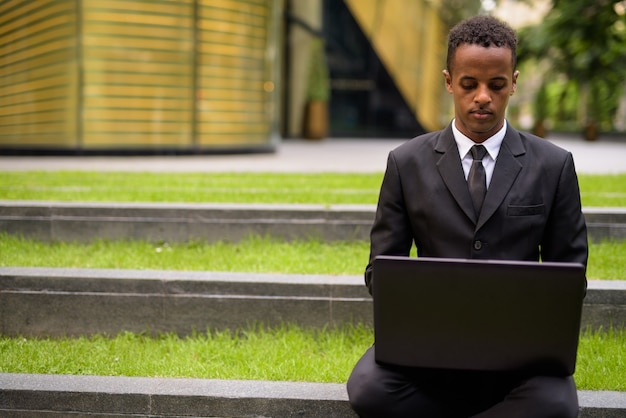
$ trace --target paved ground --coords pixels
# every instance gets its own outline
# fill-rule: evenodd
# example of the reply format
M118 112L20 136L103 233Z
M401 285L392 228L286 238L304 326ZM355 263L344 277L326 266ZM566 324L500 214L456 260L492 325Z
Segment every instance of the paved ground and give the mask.
M84 170L107 171L204 172L376 172L384 170L388 151L401 144L405 140L391 139L342 139L333 138L320 141L309 141L294 139L283 140L275 153L224 155L154 156L130 156L114 157L90 156L0 156L0 170ZM560 135L546 138L573 153L577 170L581 173L611 173L626 172L626 138L602 138L595 142L587 142L579 137Z

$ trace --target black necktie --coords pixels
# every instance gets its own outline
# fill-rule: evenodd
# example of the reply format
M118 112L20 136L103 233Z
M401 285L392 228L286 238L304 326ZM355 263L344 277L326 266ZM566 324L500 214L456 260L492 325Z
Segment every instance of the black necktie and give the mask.
M486 148L482 145L475 145L470 149L473 159L472 165L468 177L468 184L474 207L477 215L480 213L487 189L486 184L486 176L484 167L482 161L487 152Z

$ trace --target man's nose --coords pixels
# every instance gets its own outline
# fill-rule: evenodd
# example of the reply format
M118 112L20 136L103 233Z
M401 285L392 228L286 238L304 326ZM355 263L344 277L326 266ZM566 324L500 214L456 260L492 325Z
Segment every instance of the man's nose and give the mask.
M479 86L476 92L475 99L473 100L477 103L481 104L485 104L491 102L491 96L489 90L486 86Z

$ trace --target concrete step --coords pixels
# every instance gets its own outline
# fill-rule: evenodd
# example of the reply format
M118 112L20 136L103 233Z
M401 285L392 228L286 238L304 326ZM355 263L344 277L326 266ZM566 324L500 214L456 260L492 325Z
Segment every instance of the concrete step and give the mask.
M322 326L333 323L362 322L371 325L371 300L360 276L327 276L130 270L21 268L0 268L0 335L49 336L80 335L99 333L115 334L125 330L133 331L176 332L182 335L209 327L222 328L244 326L256 320L272 325L290 321L305 326ZM304 417L316 418L353 417L343 384L292 382L238 381L125 377L0 374L0 417L115 416ZM625 325L626 321L626 283L619 281L590 281L583 314L583 326ZM626 392L579 391L582 418L613 418L626 416Z
M342 418L357 417L349 406L344 384L324 383L251 381L125 377L5 374L0 374L0 417L42 417L77 416L122 417L127 416L178 417L182 416L211 417ZM622 418L626 416L626 392L598 391L579 391L580 418Z
M20 201L6 201L0 201L0 231L46 241L68 241L85 242L100 238L116 240L133 240L138 239L154 241L183 242L196 239L208 242L242 240L251 234L268 235L287 240L314 238L331 241L342 240L367 240L376 210L375 205L331 205L237 204L181 204L87 203ZM587 222L589 237L594 240L609 239L626 239L626 208L585 208L584 212Z
M12 336L40 336L87 335L101 333L113 335L125 331L175 332L182 335L211 328L229 328L244 327L259 320L271 326L287 322L307 327L322 327L330 324L361 323L372 325L372 301L361 276L339 276L133 270L32 268L0 268L0 334ZM592 329L626 326L626 281L612 281L590 280L583 308L582 327Z

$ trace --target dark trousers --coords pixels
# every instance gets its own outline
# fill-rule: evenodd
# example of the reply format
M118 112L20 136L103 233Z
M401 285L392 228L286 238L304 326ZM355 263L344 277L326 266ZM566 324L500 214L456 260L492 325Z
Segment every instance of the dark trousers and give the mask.
M371 347L357 363L347 383L347 388L350 405L361 418L429 417L434 418L574 418L578 417L578 402L575 384L571 376L563 377L526 375L497 372L483 372L395 367L376 363L374 357L374 347Z

